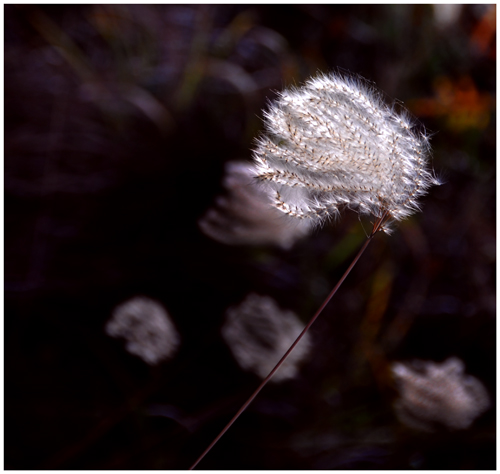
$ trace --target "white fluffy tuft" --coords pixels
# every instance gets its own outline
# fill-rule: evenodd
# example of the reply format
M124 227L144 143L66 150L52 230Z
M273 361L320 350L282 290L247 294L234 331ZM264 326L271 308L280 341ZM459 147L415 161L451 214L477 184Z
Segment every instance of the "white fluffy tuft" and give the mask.
M299 218L311 218L319 222L338 214L344 206L361 213L381 217L387 210L393 220L401 220L420 209L418 199L426 193L429 187L440 183L428 168L430 149L428 137L415 129L407 112L398 112L384 103L379 92L362 80L333 75L321 75L307 81L304 86L283 91L264 113L266 133L258 139L254 152L255 176L266 185L275 207L288 215Z

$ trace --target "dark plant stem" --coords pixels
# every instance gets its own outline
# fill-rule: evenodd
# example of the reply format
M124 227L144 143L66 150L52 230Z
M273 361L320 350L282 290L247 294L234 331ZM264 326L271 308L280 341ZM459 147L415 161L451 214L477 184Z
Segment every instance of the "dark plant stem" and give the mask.
M389 216L389 212L385 211L382 217L378 218L374 225L373 230L343 275L306 326L277 364L243 405L219 434L199 457L189 470L193 470L226 432L250 404L276 372L281 366L291 352L296 346L304 335L312 325L338 290L357 262L368 246L374 236L382 227Z

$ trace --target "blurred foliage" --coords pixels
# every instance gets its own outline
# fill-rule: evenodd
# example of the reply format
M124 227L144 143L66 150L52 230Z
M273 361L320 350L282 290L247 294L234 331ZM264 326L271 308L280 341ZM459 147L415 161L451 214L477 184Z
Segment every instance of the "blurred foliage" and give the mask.
M392 236L379 235L311 330L315 353L296 379L267 387L200 465L204 469L487 469L495 468L495 415L491 409L467 431L419 434L399 424L392 408L395 392L388 368L391 361L418 358L439 361L454 355L495 395L495 297L496 5L319 5L6 5L4 10L5 194L5 469L186 469L193 462L254 389L259 379L239 369L219 334L225 310L252 292L272 297L307 321L343 272L371 225L350 212L287 251L269 247L228 247L204 237L195 223L221 192L224 163L251 157L252 141L261 127L261 109L285 86L298 84L317 71L346 71L362 75L408 107L433 134L434 168L445 183L424 199L422 213L402 223ZM139 293L163 302L179 329L183 344L176 359L152 368L125 352L122 344L106 336L103 329L115 305Z

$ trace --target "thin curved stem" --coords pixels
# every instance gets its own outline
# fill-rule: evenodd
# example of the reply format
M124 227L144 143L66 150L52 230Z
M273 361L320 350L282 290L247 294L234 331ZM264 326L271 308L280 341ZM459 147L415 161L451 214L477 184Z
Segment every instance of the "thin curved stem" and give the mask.
M372 239L386 221L389 215L387 210L375 223L371 233L343 275L306 326L280 360L272 370L248 399L218 435L211 443L190 468L189 470L193 470L226 432L249 405L281 366L291 352L301 340L304 335L312 325L338 290L368 246Z

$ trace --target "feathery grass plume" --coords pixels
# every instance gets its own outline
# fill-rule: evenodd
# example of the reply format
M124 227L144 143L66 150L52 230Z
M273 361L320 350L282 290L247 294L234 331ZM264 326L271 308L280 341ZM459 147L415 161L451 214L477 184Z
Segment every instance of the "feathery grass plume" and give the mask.
M297 240L307 235L312 230L312 222L308 220L299 220L286 216L272 207L268 196L253 180L254 171L252 164L238 161L231 161L226 163L223 184L228 192L226 196L217 197L215 205L208 210L198 223L201 230L208 236L219 242L229 245L276 245L286 250L290 249Z
M163 361L170 359L176 352L180 343L180 337L166 310L157 302L149 298L143 297L134 297L117 306L113 311L111 319L107 322L105 330L108 335L115 338L122 338L127 341L126 346L127 351L142 358L148 365L156 365Z
M226 321L222 329L222 335L232 352L239 365L245 370L253 372L264 379L301 332L304 326L293 312L281 310L272 298L253 294L249 294L240 305L228 309L226 313ZM308 356L311 345L310 337L307 333L294 352L287 359L273 377L272 382L279 382L296 377L298 371L298 365Z
M425 431L432 431L440 425L455 430L468 428L477 417L488 409L491 404L486 390L480 381L473 377L464 374L464 365L462 361L456 358L450 358L442 363L415 361L411 364L397 363L392 364L392 371L400 392L400 397L395 404L396 413L401 422L414 429Z
M292 217L310 220L316 224L338 214L344 206L361 214L376 216L371 233L345 272L312 318L260 385L191 467L195 468L292 354L309 329L338 290L373 238L381 230L387 231L391 221L399 221L420 209L418 201L432 185L440 184L429 168L430 145L425 131L416 131L407 112L398 112L384 103L380 92L363 80L333 75L319 75L307 81L303 87L284 90L264 114L267 133L259 137L254 153L255 176L261 181L275 208Z
M331 74L309 79L303 87L289 89L279 93L278 99L270 105L264 116L267 133L259 138L254 153L257 179L266 183L275 207L288 215L300 218L311 218L318 223L337 214L344 207L379 218L387 212L389 220L401 220L419 209L418 199L427 192L428 188L440 183L428 168L429 140L424 130L416 131L407 111L398 112L384 103L380 92L360 78L349 78Z

